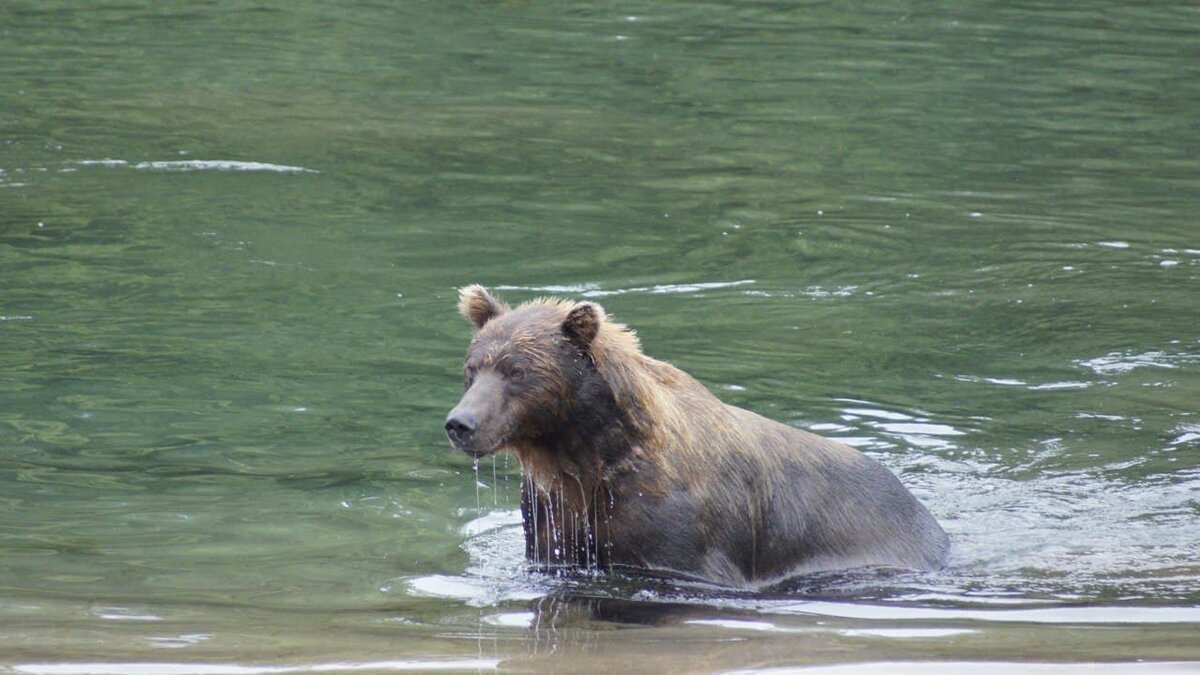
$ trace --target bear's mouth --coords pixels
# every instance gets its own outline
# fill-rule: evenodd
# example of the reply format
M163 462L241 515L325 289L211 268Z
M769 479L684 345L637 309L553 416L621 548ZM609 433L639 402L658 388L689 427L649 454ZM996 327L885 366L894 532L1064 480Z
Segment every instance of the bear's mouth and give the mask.
M480 443L481 439L474 434L464 435L448 429L447 436L455 448L474 459L478 459L495 454L504 448L508 441L507 437L502 438L497 442Z
M458 450L459 450L473 459L478 460L496 454L503 449L503 445L498 445L489 450L482 450L472 447L462 447L456 446Z

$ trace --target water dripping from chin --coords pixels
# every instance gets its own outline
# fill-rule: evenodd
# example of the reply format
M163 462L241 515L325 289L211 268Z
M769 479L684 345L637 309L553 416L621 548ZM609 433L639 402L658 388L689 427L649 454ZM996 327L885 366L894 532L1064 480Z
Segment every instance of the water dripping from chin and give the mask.
M479 457L474 457L473 464L476 504L476 514L480 513L480 495L479 490L480 486L479 475Z

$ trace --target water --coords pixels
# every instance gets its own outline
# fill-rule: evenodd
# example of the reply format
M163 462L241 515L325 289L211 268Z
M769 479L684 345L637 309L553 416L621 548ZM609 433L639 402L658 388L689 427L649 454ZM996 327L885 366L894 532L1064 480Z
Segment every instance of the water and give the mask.
M915 661L994 663L1116 661L1135 673L1193 670L1200 658L1200 236L1193 210L1200 193L1198 11L1188 4L914 4L410 2L346 7L315 3L76 3L7 1L0 14L0 672L287 672L324 670L707 671L842 664L894 672ZM955 542L949 569L927 575L828 575L755 595L662 581L599 576L557 580L524 571L515 462L479 467L449 449L440 424L459 394L460 361L471 331L454 311L455 287L478 280L513 302L549 293L592 298L639 331L648 352L689 370L727 401L850 442L893 468L941 520Z

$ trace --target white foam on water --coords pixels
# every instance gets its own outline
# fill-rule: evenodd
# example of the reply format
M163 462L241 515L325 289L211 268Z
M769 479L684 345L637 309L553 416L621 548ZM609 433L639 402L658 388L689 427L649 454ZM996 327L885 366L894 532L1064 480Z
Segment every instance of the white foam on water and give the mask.
M980 631L970 629L948 628L880 628L878 629L849 629L837 631L839 634L850 637L880 637L892 639L924 639L941 638L976 633Z
M1090 382L1072 381L1062 381L1060 382L1052 382L1035 385L1030 385L1026 388L1032 390L1054 390L1083 389L1092 386Z
M133 168L145 170L189 171L202 170L233 171L260 171L284 173L320 173L315 170L297 166L292 166L258 162L250 162L223 160L181 160L179 161L155 161L139 162Z
M1178 427L1175 432L1180 434L1167 443L1169 447L1200 441L1200 424L1185 424Z
M754 279L726 282L701 282L686 284L670 284L606 290L593 283L570 285L523 286L511 285L499 285L492 287L496 290L505 291L510 290L555 293L568 293L590 298L604 297L643 293L650 294L681 294L694 293L706 290L721 289L754 284Z
M842 409L844 413L852 415L870 417L882 419L901 421L913 420L914 418L910 415L894 411L872 408L861 408L850 407Z
M521 525L522 519L520 510L512 510L492 511L468 522L459 528L461 534L469 537L500 528Z
M1076 361L1075 363L1102 375L1124 374L1139 368L1148 367L1166 369L1177 369L1179 362L1187 363L1196 359L1192 356L1172 354L1159 350L1153 350L1141 353L1113 352L1094 358Z
M759 621L724 619L699 619L686 621L683 623L694 625L716 626L729 629L765 632L771 632L790 633L801 632L800 629L781 627L769 622Z
M797 674L824 675L952 675L964 674L975 675L1009 675L1016 673L1059 675L1082 673L1094 674L1125 673L1148 673L1157 674L1196 673L1200 662L1161 662L1155 663L1133 662L1077 663L985 662L981 661L947 662L914 661L910 662L875 662L828 666L799 666L727 671L724 675L774 675Z
M463 575L436 574L402 578L402 583L409 594L424 597L435 597L455 599L469 606L486 607L509 601L531 600L544 596L550 589L545 578L529 575L526 567L524 542L519 509L486 512L461 526L460 531L465 538L462 546L472 561Z
M321 173L316 170L303 167L260 162L229 160L183 160L130 162L126 160L105 158L98 160L80 160L69 163L75 166L130 167L140 170L184 171L202 171L206 170L227 171L248 171L286 173Z
M82 160L73 162L73 164L81 166L106 166L110 167L121 166L125 166L129 165L129 162L125 160L113 159L102 159L100 160Z
M482 621L489 625L502 627L523 628L531 627L534 623L536 616L533 612L511 612L485 616Z
M1014 622L1046 624L1137 624L1200 623L1200 607L1158 607L1102 606L1057 607L1018 609L972 609L896 606L820 601L808 601L776 606L763 611L806 614L856 619L883 620L977 620L987 622Z

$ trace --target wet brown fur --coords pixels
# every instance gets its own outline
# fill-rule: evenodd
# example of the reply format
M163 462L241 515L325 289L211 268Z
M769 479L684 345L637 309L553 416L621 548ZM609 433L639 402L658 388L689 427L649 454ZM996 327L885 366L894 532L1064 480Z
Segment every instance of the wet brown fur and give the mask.
M525 475L522 501L529 559L540 564L573 567L623 567L670 572L733 586L757 585L802 572L867 565L925 568L941 566L948 543L936 522L888 471L852 448L723 403L695 379L671 365L644 355L634 331L609 319L598 305L543 297L511 310L478 285L460 291L459 311L476 325L477 332L468 353L468 368L480 373L524 371L537 387L490 383L513 395L501 426L475 452L514 451ZM580 400L572 387L586 384L589 400Z

